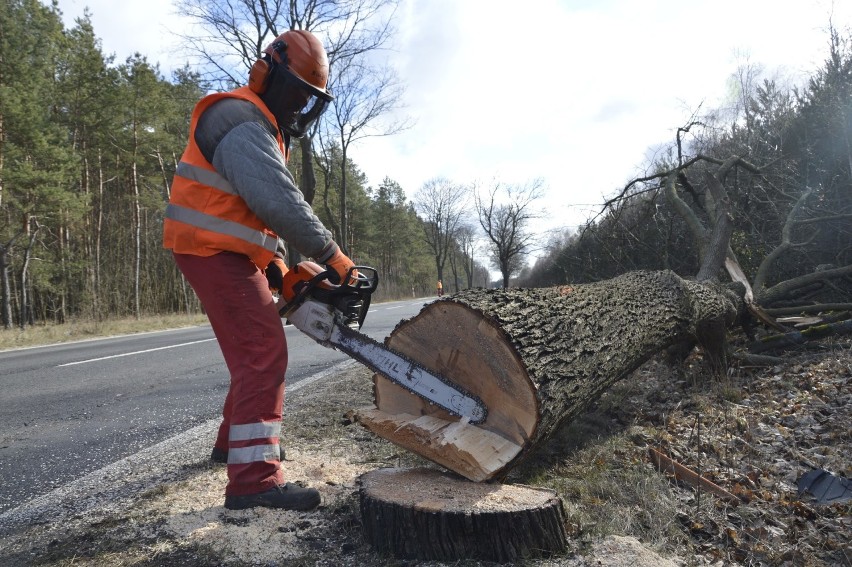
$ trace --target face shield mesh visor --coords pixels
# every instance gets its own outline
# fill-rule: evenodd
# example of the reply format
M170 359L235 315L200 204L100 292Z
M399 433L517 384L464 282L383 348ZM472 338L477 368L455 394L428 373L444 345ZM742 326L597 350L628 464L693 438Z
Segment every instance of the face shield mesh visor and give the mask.
M303 137L313 122L319 118L333 99L330 94L315 87L304 81L285 68L277 67L273 72L268 90L264 98L271 103L271 109L276 118L280 129L291 136L298 138Z

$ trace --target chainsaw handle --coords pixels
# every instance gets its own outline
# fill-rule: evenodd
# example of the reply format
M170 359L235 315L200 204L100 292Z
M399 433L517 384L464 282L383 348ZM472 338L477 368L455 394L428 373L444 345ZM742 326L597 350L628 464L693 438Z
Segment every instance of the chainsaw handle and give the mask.
M367 266L352 266L347 272L344 280L346 283L342 285L340 276L335 270L330 268L317 275L320 281L326 280L331 284L347 288L353 288L371 293L377 288L378 282L378 277L377 272L374 268Z
M346 273L346 284L337 285L332 282L339 277L336 271L332 269L322 270L320 266L311 262L303 262L298 265L285 276L285 280L292 277L295 281L291 282L285 281L284 287L288 287L289 296L285 295L286 303L278 309L282 316L299 306L306 297L313 292L329 297L358 296L368 305L371 295L378 287L378 278L377 269L367 266L354 266ZM307 269L299 270L305 265Z
M299 279L289 287L293 294L278 310L280 316L287 317L301 306L308 298L333 307L336 313L335 320L339 318L342 324L351 328L361 328L369 309L373 292L377 289L378 279L377 269L367 266L355 266L346 273L346 284L334 285L330 280L339 274L333 269L317 270L320 266L311 262L303 262L297 266L287 274Z
M376 269L368 266L354 266L347 272L346 283L340 287L349 288L353 288L360 293L371 295L377 288L379 277ZM357 275L353 277L353 272L357 272ZM354 284L348 282L354 282Z

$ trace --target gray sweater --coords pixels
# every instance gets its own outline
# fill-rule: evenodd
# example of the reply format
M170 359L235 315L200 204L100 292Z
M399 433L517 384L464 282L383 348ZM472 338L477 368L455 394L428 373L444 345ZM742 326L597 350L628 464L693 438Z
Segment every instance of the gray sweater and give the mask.
M271 229L303 255L322 262L338 249L330 233L316 216L287 168L276 139L276 128L255 105L242 99L226 98L213 104L201 116L195 130L195 140L204 157L230 183L252 211Z

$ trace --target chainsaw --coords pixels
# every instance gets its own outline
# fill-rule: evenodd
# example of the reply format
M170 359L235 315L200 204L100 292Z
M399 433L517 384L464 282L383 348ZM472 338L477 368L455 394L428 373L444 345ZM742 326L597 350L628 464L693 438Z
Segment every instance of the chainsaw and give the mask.
M301 331L323 346L341 351L414 394L439 407L474 424L482 423L487 415L487 410L480 398L464 390L446 378L409 359L405 356L359 332L367 314L372 296L378 285L378 273L373 267L354 266L340 284L333 284L330 278L340 279L334 270L325 270L315 262L305 261L298 264L283 276L281 295L283 302L278 313Z

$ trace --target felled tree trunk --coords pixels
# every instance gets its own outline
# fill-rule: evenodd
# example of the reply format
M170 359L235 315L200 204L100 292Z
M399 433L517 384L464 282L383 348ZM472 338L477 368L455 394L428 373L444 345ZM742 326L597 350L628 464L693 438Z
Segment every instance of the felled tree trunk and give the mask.
M377 435L475 481L500 480L529 453L548 438L560 424L586 410L607 388L633 371L654 354L671 345L694 340L715 356L721 356L726 328L732 324L743 301L721 287L684 280L671 272L634 272L599 283L541 289L468 290L426 306L417 316L400 324L385 341L387 345L480 397L488 408L486 421L475 426L438 408L378 375L374 376L374 406L353 411L354 418Z

